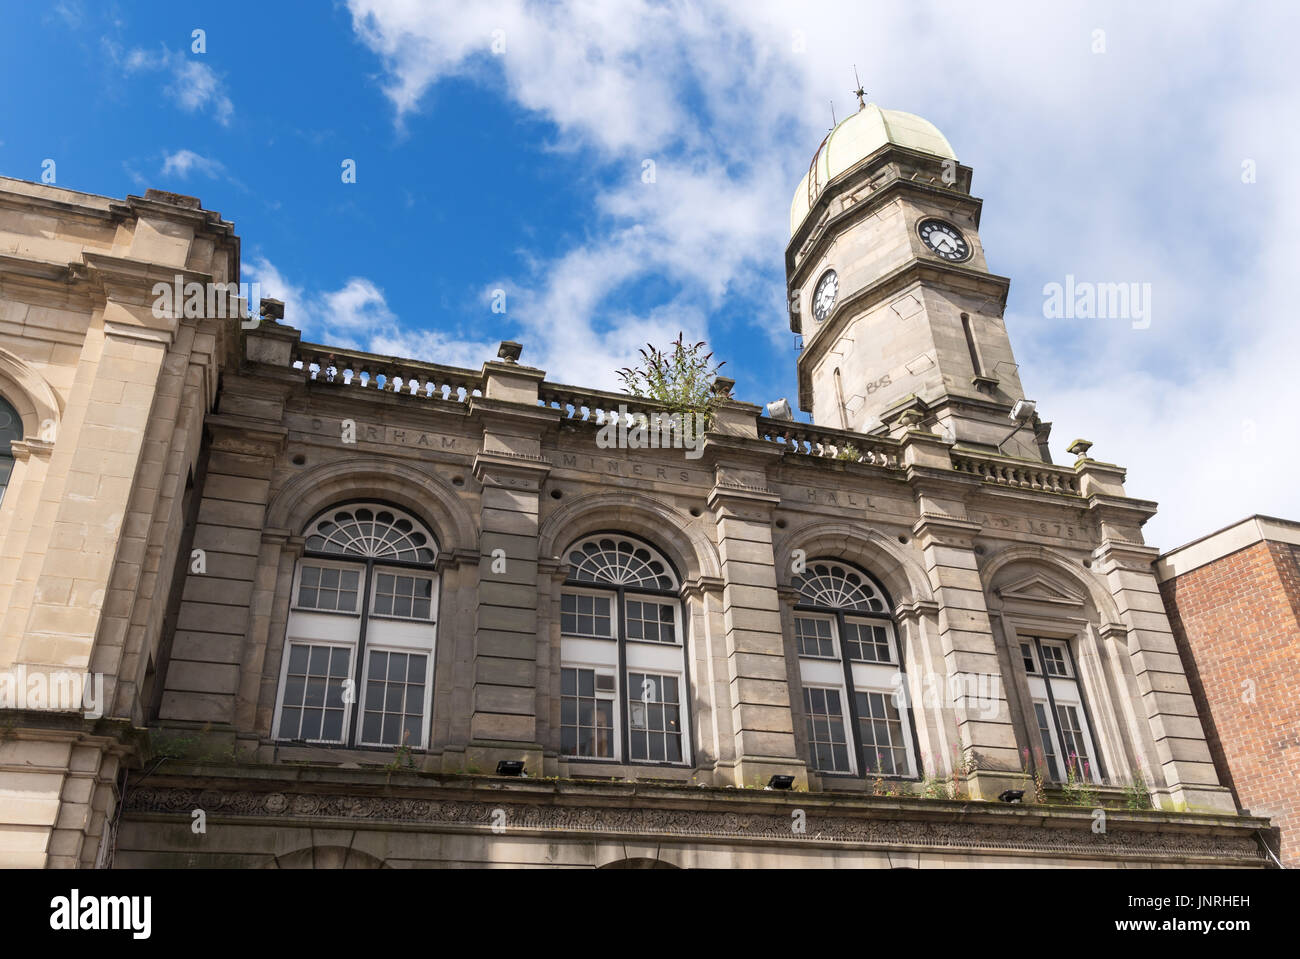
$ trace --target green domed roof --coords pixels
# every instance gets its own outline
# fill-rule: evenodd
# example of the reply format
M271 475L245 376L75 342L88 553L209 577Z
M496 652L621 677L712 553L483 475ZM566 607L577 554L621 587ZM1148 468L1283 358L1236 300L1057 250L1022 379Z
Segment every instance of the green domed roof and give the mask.
M956 155L946 138L935 126L923 118L900 111L882 109L874 103L870 103L834 127L818 149L807 174L801 181L792 201L790 220L791 235L795 233L817 198L828 183L886 144L893 144L946 159L957 160Z

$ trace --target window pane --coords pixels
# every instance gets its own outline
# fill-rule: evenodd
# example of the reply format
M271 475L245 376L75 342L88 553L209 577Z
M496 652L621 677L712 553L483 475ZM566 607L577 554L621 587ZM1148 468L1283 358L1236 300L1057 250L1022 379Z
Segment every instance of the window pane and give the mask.
M647 760L648 754L646 732L633 730L630 734L630 746L631 758L634 760Z
M848 761L847 742L838 691L814 687L806 687L804 691L807 721L810 759L815 769L828 772L849 772L851 768Z
M390 681L403 680L406 678L407 658L406 654L391 654L389 658L388 671L388 678Z
M323 706L325 695L325 678L309 677L306 683L305 705L309 706Z
M1053 732L1049 723L1046 702L1034 702L1034 709L1039 730L1044 759L1047 766L1045 772L1048 777L1060 781L1062 777L1055 752Z
M418 744L422 739L421 725L422 717L415 715L407 715L405 718L402 732L403 742L410 745Z
M865 770L885 775L906 775L909 771L906 739L901 716L892 698L881 692L870 691L856 693L855 700L859 722L860 752Z
M680 679L675 676L628 672L628 719L633 741L631 748L632 758L653 762L680 761L684 753L680 716L677 704Z
M564 755L609 758L614 757L613 716L613 702L607 693L596 694L596 673L592 669L562 668L561 721L561 748Z
M427 667L427 655L377 651L371 651L369 661L369 681L366 688L361 741L370 745L405 746L419 748L423 746L425 679L424 671Z

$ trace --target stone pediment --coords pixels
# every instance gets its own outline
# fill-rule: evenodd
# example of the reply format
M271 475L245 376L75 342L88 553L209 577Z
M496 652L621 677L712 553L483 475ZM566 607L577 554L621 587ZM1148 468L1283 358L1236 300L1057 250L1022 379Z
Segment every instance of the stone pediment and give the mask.
M1009 600L1038 603L1046 603L1064 606L1081 607L1087 602L1084 596L1041 575L1033 575L996 589L998 596L1005 601Z

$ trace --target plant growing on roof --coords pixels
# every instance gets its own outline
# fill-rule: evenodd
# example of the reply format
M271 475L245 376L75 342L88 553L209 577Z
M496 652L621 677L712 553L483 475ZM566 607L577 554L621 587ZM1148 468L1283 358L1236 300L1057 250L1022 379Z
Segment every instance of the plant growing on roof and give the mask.
M674 412L707 414L722 397L714 393L714 380L725 361L714 363L712 352L705 352L705 340L690 345L684 342L684 333L680 333L669 349L661 350L650 344L639 350L641 365L626 367L617 371L627 394L656 401Z

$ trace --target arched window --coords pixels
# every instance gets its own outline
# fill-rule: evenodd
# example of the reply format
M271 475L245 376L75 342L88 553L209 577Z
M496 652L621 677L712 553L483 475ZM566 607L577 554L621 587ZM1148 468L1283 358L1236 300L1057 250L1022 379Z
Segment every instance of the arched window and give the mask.
M2 397L0 397L0 503L2 503L13 470L14 462L12 443L23 438L22 421L16 409Z
M1047 768L1048 779L1064 783L1070 778L1100 782L1104 774L1099 753L1093 742L1087 709L1069 640L1027 634L1017 631L1021 657L1030 693L1042 759Z
M303 554L295 572L273 737L281 740L377 747L427 748L438 606L438 578L433 569L438 547L431 533L416 519L398 508L372 503L330 508L306 528Z
M866 573L832 559L811 560L793 582L800 595L794 613L795 641L803 690L810 766L825 775L917 777L916 744L904 686L903 660L887 597Z
M650 546L621 534L607 533L580 540L566 552L570 572L561 596L561 754L569 758L644 763L690 764L687 676L679 579L667 560Z

